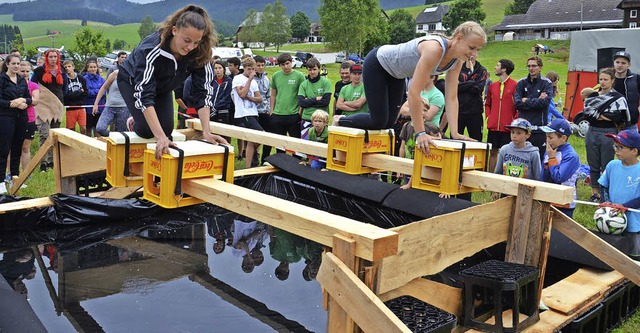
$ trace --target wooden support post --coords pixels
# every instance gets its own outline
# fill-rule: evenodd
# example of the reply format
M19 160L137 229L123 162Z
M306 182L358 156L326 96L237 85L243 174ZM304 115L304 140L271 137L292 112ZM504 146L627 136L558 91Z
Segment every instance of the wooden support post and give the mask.
M542 230L542 244L540 254L540 260L538 266L540 273L539 284L538 297L538 301L540 301L542 294L542 290L544 286L544 281L547 263L547 257L548 257L552 226L553 212L547 208L546 212L546 216Z
M547 220L550 207L549 203L534 200L533 203L531 218L529 226L529 234L526 249L524 263L526 265L537 267L544 265L546 268L546 260L549 246L549 242L544 243L544 234L545 226L548 222Z
M21 173L18 179L15 180L11 189L10 190L10 195L15 195L19 190L21 186L25 181L37 167L52 147L53 145L53 140L51 136L49 136L30 161L29 163Z
M352 333L354 330L354 324L352 319L347 314L343 308L342 309L333 296L329 295L327 331L332 333L339 332ZM350 271L354 272L356 263L355 248L356 242L352 239L336 234L333 239L333 245L332 252Z
M317 279L330 295L343 309L347 309L349 314L356 324L366 332L383 332L388 333L411 332L383 302L343 263L332 253L324 253ZM334 333L330 329L329 332Z
M505 256L505 262L524 263L525 256L529 233L529 225L531 221L531 215L533 203L533 194L535 189L536 188L522 184L518 184L518 194L516 198L514 214L512 219L508 241Z
M634 283L640 285L640 264L627 256L611 245L595 235L590 231L567 216L554 207L550 207L554 213L553 227L559 231L608 265L622 274Z

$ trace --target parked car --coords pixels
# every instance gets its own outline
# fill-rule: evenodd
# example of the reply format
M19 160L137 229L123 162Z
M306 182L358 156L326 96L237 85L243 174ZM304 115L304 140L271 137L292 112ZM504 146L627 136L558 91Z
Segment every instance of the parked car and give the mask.
M305 65L307 60L313 57L313 54L299 51L298 53L297 51L295 56L299 58L302 62L304 66Z
M130 53L129 51L119 50L115 50L110 53L109 53L104 57L99 57L98 60L98 66L104 70L108 70L110 69L117 64L117 54L123 51L127 53L128 56Z
M361 64L364 62L364 58L362 58L359 54L353 53L351 53L348 58L348 60L354 61L357 64Z
M296 56L293 57L292 66L294 68L302 68L304 65L301 59L300 59Z
M346 57L344 53L343 52L339 52L336 56L335 59L335 63L341 63L345 61L346 61Z
M268 56L270 57L264 57L265 59L265 65L268 66L276 66L277 64L277 58L273 56Z

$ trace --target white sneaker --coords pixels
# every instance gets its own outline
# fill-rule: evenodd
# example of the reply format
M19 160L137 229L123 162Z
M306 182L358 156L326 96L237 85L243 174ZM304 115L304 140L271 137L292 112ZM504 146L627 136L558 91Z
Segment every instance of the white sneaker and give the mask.
M0 182L0 195L5 194L7 194L7 190L6 185L4 182Z

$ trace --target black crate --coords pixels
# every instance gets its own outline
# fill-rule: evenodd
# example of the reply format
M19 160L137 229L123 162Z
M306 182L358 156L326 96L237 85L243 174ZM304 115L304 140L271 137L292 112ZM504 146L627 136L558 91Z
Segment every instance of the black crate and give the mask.
M106 171L99 171L93 173L76 176L76 193L79 195L83 195L88 197L90 193L106 191L112 187L106 180Z
M600 303L595 307L591 310L585 314L574 320L562 329L562 333L596 333L600 332L600 328L604 306Z
M431 305L411 296L402 296L385 302L385 304L412 332L419 333L450 333L455 326L457 318L452 314Z
M630 282L625 285L625 292L623 308L624 316L624 320L635 314L640 306L640 288L635 284Z
M625 311L623 311L623 307L625 291L625 287L620 287L614 291L606 298L600 303L603 305L603 317L600 323L600 332L610 332L614 328L621 324L624 317Z
M535 267L494 260L490 260L466 269L460 272L463 280L464 298L464 323L466 327L492 332L519 332L539 320L538 303L539 270ZM502 319L503 313L509 309L513 311L512 325L505 327ZM490 324L477 320L487 313L492 313L495 319L495 324ZM519 314L528 316L523 320L519 322Z

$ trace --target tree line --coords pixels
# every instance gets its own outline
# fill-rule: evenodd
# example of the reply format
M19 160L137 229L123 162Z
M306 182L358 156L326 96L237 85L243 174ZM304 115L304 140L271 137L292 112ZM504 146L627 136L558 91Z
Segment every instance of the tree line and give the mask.
M1 24L0 27L0 53L8 53L15 48L21 51L24 51L24 44L22 36L20 29L17 25L13 26L5 24Z

